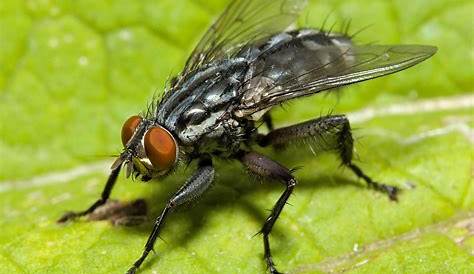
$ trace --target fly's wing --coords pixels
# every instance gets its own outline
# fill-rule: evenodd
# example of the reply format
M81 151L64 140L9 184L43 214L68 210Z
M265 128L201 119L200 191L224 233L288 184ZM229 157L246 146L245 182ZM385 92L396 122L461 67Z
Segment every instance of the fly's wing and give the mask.
M218 59L230 56L238 51L243 45L251 43L275 33L283 31L291 25L296 19L306 4L308 0L233 0L215 23L210 28L202 38L187 61L183 73L183 75L203 65Z
M403 70L421 62L430 57L437 51L437 47L417 45L354 45L350 44L340 45L314 46L310 47L289 47L279 51L278 55L267 57L263 64L259 64L259 70L248 83L243 92L239 108L236 112L239 116L247 116L294 98L311 95L321 91L335 88L383 76Z

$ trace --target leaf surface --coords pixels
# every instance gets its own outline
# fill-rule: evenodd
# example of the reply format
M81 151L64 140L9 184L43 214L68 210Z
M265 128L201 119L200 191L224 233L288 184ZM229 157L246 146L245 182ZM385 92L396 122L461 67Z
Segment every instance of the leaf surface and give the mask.
M405 72L345 88L341 95L315 96L294 102L274 112L277 127L313 118L329 112L348 114L353 124L358 162L365 171L379 181L396 185L403 189L398 203L389 202L386 197L365 188L363 183L341 167L333 154L313 155L308 147L295 148L281 153L270 150L261 151L290 167L303 166L296 173L299 184L275 227L271 240L275 261L281 270L291 273L471 273L474 268L474 190L472 177L473 135L473 61L472 1L361 1L311 1L300 21L300 25L319 27L329 13L327 25L352 18L352 32L372 25L355 37L360 42L427 44L439 46L439 52L431 59ZM161 92L169 76L178 72L192 48L206 28L225 6L223 1L182 0L104 1L25 1L5 0L0 2L0 156L0 228L0 273L123 273L139 255L151 229L152 221L130 228L112 226L109 222L88 222L84 220L63 226L54 222L64 211L84 209L98 197L106 179L111 157L121 151L120 128L126 118L142 110L155 91ZM144 264L141 273L261 273L265 270L262 239L251 236L258 231L283 188L278 184L260 184L248 178L238 163L218 162L215 186L194 206L180 211L170 218L156 247L157 255L151 255ZM168 198L192 172L192 166L161 182L142 184L120 178L112 196L122 202L144 197L150 207L150 218L157 216Z

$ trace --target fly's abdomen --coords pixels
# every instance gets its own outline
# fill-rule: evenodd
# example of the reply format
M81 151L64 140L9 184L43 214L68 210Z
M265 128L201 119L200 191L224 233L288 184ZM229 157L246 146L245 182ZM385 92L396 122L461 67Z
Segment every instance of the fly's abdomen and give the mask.
M256 105L264 94L262 91L268 89L268 87L273 87L295 85L308 79L315 79L329 77L333 71L343 71L348 69L354 61L348 53L351 49L352 43L349 37L341 34L329 34L318 30L308 29L304 29L294 31L281 33L273 36L264 43L253 48L244 53L250 54L255 58L252 68L247 76L250 80L248 84L245 88L247 90L242 99L243 106L248 105Z
M264 71L263 76L272 79L278 86L278 83L288 83L288 81L296 81L302 78L315 78L315 74L319 77L327 77L329 72L334 70L334 65L338 65L340 70L343 70L349 66L353 60L348 59L341 63L341 58L347 58L347 52L350 48L352 44L350 38L341 34L329 34L316 30L304 29L300 30L284 33L272 37L264 46L258 62Z

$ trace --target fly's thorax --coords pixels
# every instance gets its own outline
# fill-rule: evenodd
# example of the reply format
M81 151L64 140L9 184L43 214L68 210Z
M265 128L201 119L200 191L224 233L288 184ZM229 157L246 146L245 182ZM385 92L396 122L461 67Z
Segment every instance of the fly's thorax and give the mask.
M227 60L208 66L204 69L186 77L180 86L176 87L165 96L158 106L157 115L157 120L172 132L183 146L187 147L186 150L205 151L211 152L222 148L235 146L243 133L243 125L231 115L232 111L239 103L241 90L248 67L248 61L244 57Z
M178 143L172 133L167 129L161 125L151 120L145 119L139 116L131 116L124 124L122 128L122 139L124 146L124 150L119 159L123 159L120 164L126 165L127 176L133 175L137 176L141 175L143 180L147 180L164 175L174 168L178 161L179 147Z
M156 113L156 118L159 123L168 126L173 132L178 125L177 122L181 119L183 114L192 108L200 108L199 103L203 104L207 111L216 106L225 103L233 94L228 92L227 88L237 85L242 81L242 78L246 71L248 66L248 61L243 58L236 58L221 61L207 65L200 69L192 72L188 75L181 76L180 84L167 91L158 105Z

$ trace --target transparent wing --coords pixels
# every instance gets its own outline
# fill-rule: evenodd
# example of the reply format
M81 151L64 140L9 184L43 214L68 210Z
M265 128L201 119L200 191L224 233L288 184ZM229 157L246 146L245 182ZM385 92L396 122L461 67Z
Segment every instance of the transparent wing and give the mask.
M251 114L291 99L309 95L322 91L383 76L403 70L417 64L430 57L437 51L437 47L417 45L352 45L347 47L332 46L319 47L315 49L306 48L288 49L294 53L285 56L284 73L260 90L251 85L243 93L240 110L245 115ZM274 61L269 57L265 64L260 65L261 72L255 75L254 80L266 74L269 69L278 68L280 56L276 56ZM260 83L255 86L262 86ZM281 54L285 54L284 50Z
M210 28L202 38L187 61L183 73L184 74L191 71L204 64L211 62L216 59L222 58L231 55L237 51L245 44L251 43L274 33L283 31L293 23L307 3L307 0L233 0L215 23Z

